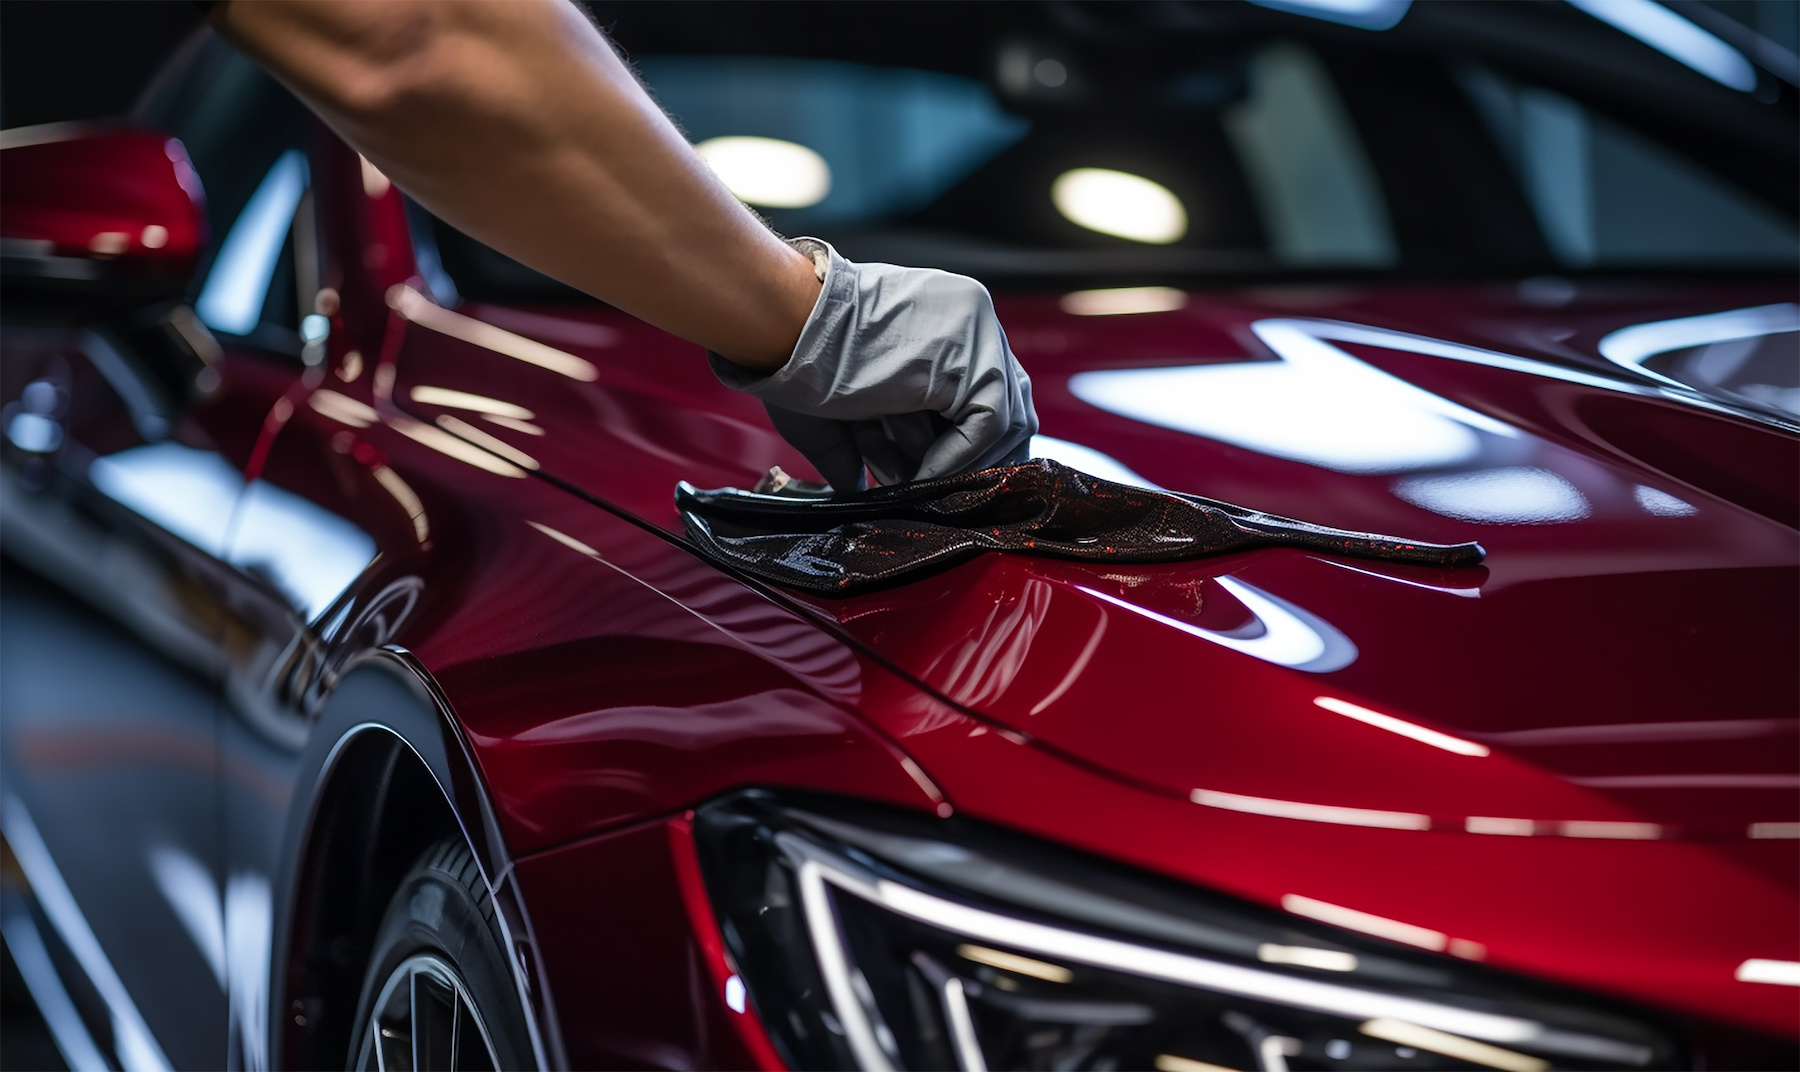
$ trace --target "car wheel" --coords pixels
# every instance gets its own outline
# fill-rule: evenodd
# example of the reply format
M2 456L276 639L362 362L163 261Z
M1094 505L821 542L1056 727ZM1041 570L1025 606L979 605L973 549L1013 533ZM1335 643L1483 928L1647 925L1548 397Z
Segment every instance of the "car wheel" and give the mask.
M446 839L427 850L400 883L378 927L362 989L348 1067L360 1071L488 1070L525 1068L533 1063L498 920L474 859L460 839Z

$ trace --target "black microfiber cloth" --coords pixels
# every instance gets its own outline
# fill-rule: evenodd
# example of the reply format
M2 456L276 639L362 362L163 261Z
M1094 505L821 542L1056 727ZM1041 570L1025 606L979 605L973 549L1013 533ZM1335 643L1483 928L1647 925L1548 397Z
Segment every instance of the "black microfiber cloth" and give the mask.
M1412 565L1449 567L1479 564L1485 553L1477 543L1442 545L1324 527L1189 495L1146 490L1095 478L1047 459L834 496L757 493L738 489L697 490L683 481L676 489L676 502L691 540L707 558L779 585L821 595L848 595L938 572L987 550L1119 563L1164 562L1265 547L1290 547Z

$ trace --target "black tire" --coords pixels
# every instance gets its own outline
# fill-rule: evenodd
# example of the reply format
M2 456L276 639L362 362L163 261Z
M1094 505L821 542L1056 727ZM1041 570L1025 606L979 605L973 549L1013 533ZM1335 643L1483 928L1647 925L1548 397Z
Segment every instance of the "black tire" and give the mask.
M361 992L348 1060L350 1070L378 1068L375 1044L383 1047L383 1067L393 1072L399 1069L430 1069L524 1069L535 1064L500 925L474 859L460 837L433 844L403 878L378 926Z

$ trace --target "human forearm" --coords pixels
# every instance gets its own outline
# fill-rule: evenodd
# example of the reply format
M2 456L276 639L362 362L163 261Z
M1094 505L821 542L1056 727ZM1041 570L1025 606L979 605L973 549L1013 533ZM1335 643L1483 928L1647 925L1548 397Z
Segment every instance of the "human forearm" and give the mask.
M769 232L721 186L581 13L561 0L391 0L361 3L331 0L249 3L223 4L211 18L221 32L276 74L385 174L446 221L531 266L748 367L772 369L786 361L819 291L810 263Z

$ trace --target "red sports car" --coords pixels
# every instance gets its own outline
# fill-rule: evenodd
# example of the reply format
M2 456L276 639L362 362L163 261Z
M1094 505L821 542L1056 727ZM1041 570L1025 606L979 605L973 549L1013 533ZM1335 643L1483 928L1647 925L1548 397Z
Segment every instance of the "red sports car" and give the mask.
M1260 4L599 5L598 15L725 182L787 234L820 234L853 259L941 265L985 280L1039 400L1037 454L1114 483L1186 493L1326 525L1487 549L1481 566L1432 568L1278 548L1146 565L991 552L848 597L797 593L703 555L674 504L675 486L752 488L772 466L810 476L755 403L716 384L697 349L556 285L429 217L245 59L204 33L170 63L127 123L4 134L3 675L4 939L71 1067L1261 1069L1794 1067L1800 1030L1800 339L1794 53L1699 4L1266 3Z

